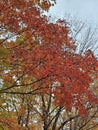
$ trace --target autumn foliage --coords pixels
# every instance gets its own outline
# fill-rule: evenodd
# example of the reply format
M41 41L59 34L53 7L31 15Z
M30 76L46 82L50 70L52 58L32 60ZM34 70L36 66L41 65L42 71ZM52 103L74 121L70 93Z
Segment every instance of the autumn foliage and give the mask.
M40 9L47 10L49 9L51 5L49 1L41 3L40 0L35 1L31 0L0 0L0 36L1 34L0 43L0 78L2 81L2 86L0 90L0 93L21 94L41 94L45 95L46 94L53 94L54 104L59 106L64 107L70 112L74 106L81 116L87 116L88 112L88 108L91 106L95 108L98 103L98 98L92 90L91 85L94 79L93 78L97 79L98 77L97 72L98 74L98 60L89 49L84 55L76 54L75 51L76 47L75 42L70 35L70 29L65 22L67 21L59 20L55 23L51 23L46 16L41 15Z

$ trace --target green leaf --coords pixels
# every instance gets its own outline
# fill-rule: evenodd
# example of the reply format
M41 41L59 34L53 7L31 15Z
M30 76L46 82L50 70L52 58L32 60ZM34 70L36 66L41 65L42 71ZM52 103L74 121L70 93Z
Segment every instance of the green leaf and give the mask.
M5 58L6 57L10 54L10 51L8 49L4 48L0 48L0 58L3 57Z

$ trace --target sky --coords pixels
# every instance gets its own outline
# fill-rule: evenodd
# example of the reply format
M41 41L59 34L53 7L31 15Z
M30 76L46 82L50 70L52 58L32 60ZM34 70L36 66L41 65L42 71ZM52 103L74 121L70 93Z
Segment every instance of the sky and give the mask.
M71 18L75 19L73 18L76 18L76 20L81 21L89 25L91 25L89 26L97 29L97 33L98 31L98 0L55 0L58 2L49 10L48 14L49 16L49 14L53 16L54 19L54 15L57 19L57 17L60 18L65 18L65 20L67 15L67 19L69 15L70 16L69 19ZM95 53L96 54L98 54L98 48L97 49ZM97 45L96 47L98 47L98 43L98 40L97 43L94 44ZM96 38L98 38L98 36L96 33Z
M65 14L69 14L76 17L76 16L80 18L79 19L86 21L89 23L94 24L98 24L98 0L57 0L57 2L55 6L50 9L49 14L55 15L57 17L64 17Z

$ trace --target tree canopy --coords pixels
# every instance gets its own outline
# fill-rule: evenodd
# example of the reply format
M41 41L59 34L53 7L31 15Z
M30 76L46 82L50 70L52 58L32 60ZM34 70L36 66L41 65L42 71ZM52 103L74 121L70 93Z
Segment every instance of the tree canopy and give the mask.
M28 123L28 113L25 119L24 109L33 116L35 111L39 112L44 122L44 130L48 130L53 120L55 120L53 125L51 129L54 130L57 128L59 130L64 127L66 123L75 117L70 117L68 121L64 118L65 121L60 125L56 127L59 115L62 109L62 108L70 112L74 109L76 113L75 118L78 116L89 116L89 108L96 108L98 102L98 98L94 91L92 91L92 84L98 77L98 59L93 54L91 50L88 50L84 55L78 54L75 51L76 48L75 41L70 35L71 29L67 26L67 22L59 19L55 23L51 23L46 16L41 15L40 10L48 10L52 5L52 1L28 0L0 0L0 54L0 76L1 84L0 88L1 102L1 109L5 101L6 97L4 95L8 96L9 101L12 104L7 112L12 112L15 108L16 115L11 116L11 119L9 115L6 120L2 116L0 119L1 124L6 124L9 129L17 130L21 126L26 126L29 130ZM49 113L52 113L51 105L52 103L52 108L57 109L57 113L56 116L50 117ZM18 120L17 124L11 121L14 118ZM34 108L35 104L39 109ZM11 122L12 126L7 125ZM20 116L18 111L20 108ZM32 127L31 130L36 129ZM24 115L22 118L22 114Z

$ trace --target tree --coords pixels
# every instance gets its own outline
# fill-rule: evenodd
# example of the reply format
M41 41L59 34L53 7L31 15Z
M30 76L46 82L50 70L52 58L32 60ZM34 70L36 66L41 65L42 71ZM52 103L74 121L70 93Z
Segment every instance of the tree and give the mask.
M8 0L0 1L0 9L1 13L0 20L0 31L1 35L0 44L0 73L1 85L0 94L6 95L14 95L12 96L8 96L10 101L6 104L9 109L8 113L11 117L11 121L14 117L18 119L18 124L23 128L25 124L26 129L37 129L35 128L30 128L30 122L28 125L28 120L30 120L31 116L35 117L34 113L36 113L37 123L41 123L41 127L45 130L51 129L53 130L57 129L59 130L69 126L69 122L74 122L77 117L80 121L80 116L84 116L84 117L89 115L89 107L93 107L95 108L98 103L97 95L91 90L90 85L93 81L93 75L96 80L98 77L97 75L98 71L98 61L96 57L92 53L90 49L83 55L75 53L75 40L69 36L70 32L70 28L68 27L66 22L59 20L55 23L51 23L48 21L46 16L41 16L39 8L34 6L36 2L23 0L19 1ZM32 104L30 104L32 98L32 94L33 95L35 103ZM69 115L73 108L75 109L75 114ZM64 114L68 114L68 118L64 119ZM1 117L1 123L3 119L6 123L6 118ZM15 110L11 116L11 109ZM38 108L34 108L35 104ZM9 105L11 101L12 106ZM3 105L1 102L1 108ZM20 107L17 106L20 104ZM59 121L59 124L56 123Z

